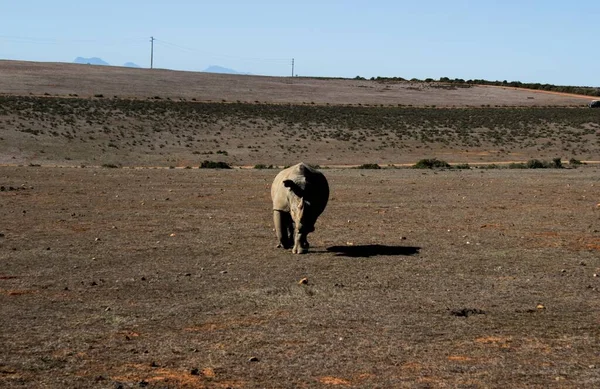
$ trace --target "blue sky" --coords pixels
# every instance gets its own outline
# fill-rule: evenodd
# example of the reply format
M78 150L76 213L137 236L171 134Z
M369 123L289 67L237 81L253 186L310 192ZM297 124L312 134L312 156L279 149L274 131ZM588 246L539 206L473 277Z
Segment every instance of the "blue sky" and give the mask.
M130 61L148 68L150 60L150 36L156 37L154 67L182 70L201 71L211 65L218 65L244 72L276 76L291 76L291 59L295 58L295 73L302 76L354 77L393 76L408 78L451 78L501 80L572 85L600 86L600 51L599 46L600 4L597 0L561 1L516 0L492 1L483 0L367 1L242 1L220 0L209 1L105 0L101 1L31 0L0 0L0 59L64 62L71 62L77 57L99 57L113 65L121 65Z

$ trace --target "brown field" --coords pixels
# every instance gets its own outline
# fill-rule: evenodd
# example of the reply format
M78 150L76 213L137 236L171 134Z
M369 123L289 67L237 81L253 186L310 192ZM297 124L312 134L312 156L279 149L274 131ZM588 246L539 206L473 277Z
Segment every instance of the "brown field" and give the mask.
M457 107L489 105L495 106L583 106L594 98L588 96L564 95L511 88L474 87L470 88L458 88L436 83L419 83L407 82L385 83L363 80L247 76L175 71L159 69L139 69L58 63L43 63L0 60L0 94L69 96L74 94L86 98L101 94L106 97L133 98L152 98L156 96L164 98L220 102L252 102L287 104L326 104L349 105L399 105Z
M244 170L126 169L5 167L0 170L0 220L0 307L0 388L112 388L119 387L180 388L344 387L592 388L600 386L600 276L599 176L597 168L526 170L419 171L412 169L387 169L375 171L325 169L332 191L331 202L310 237L311 253L297 256L275 247L268 190L274 171Z
M588 98L484 87L453 89L430 84L216 75L168 71L0 61L0 387L5 388L444 388L595 388L600 386L600 177L595 163L572 169L566 159L600 160L600 111L581 108ZM408 164L430 157L475 165L562 157L568 169L322 169L331 186L330 203L310 236L310 254L298 255L275 248L269 189L277 170L239 169L196 169L203 160L222 161L237 166L288 165L302 160L324 166L371 164Z

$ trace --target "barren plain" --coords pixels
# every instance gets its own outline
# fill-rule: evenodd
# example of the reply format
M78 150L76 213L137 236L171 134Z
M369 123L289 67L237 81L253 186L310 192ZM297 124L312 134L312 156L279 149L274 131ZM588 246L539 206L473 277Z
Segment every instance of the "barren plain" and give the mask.
M377 103L375 93L325 96L315 90L305 97L280 90L279 83L302 81L321 85L326 92L348 87L354 80L298 80L189 74L157 70L168 87L152 84L150 71L0 61L0 255L0 387L13 388L347 388L509 388L594 388L600 386L600 177L596 163L561 169L490 169L481 164L533 158L599 160L600 111L581 108L581 98L552 95L553 102L532 106L547 95L519 91L507 104L481 103L477 86L463 90L424 88L420 96L462 92L468 101L440 108L427 99L411 102L399 91L389 103ZM197 169L204 159L244 166L305 162L321 164L331 186L330 203L309 238L311 249L305 256L275 248L269 191L276 169ZM366 163L409 164L430 157L474 165L469 169L424 170L401 168L370 170L334 167ZM238 91L226 98L227 84L252 83L252 90L267 82L258 102ZM219 87L202 95L197 88L207 87L210 78Z

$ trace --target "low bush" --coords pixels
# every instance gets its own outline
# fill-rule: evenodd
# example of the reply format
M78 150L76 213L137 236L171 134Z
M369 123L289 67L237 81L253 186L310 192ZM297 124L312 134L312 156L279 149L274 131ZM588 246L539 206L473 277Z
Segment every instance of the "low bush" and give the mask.
M220 169L231 169L231 167L228 163L219 161L219 162L204 160L206 161L203 161L199 167L199 168Z
M271 163L271 165L261 164L256 164L254 167L254 169L274 169L274 167Z
M576 167L583 164L581 161L574 158L571 158L569 161L569 165Z
M466 170L471 169L470 165L467 163L463 163L465 164L459 164L452 166L452 168L457 169L462 169Z
M415 165L411 166L416 169L423 169L444 168L451 168L451 167L447 162L442 160L438 160L437 158L434 158L430 159L425 159L419 160Z
M357 169L381 169L381 168L378 164L374 163L366 163L368 164L363 164L357 167Z

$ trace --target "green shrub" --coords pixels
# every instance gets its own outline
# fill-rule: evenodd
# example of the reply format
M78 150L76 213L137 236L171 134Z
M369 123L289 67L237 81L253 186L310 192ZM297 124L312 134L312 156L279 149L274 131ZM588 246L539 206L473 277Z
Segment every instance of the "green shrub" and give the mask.
M571 165L575 167L584 164L581 161L574 158L571 158L569 161L569 165Z
M478 168L483 169L500 169L501 167L500 165L493 163L491 164L482 165Z
M510 163L508 166L509 169L524 169L528 168L526 164L524 163Z
M357 169L381 169L381 168L378 164L374 163L366 163L368 164L363 164L357 167Z
M206 161L203 161L199 167L199 168L220 169L231 169L231 167L228 163L224 162L219 162L204 160Z
M560 157L559 157L552 159L552 163L551 163L553 168L563 168L562 161Z
M465 164L459 164L452 166L455 169L464 169L466 170L471 169L470 165L467 163L463 163Z
M272 169L275 167L272 165L260 164L256 164L254 167L254 169Z
M548 162L539 160L537 159L531 159L526 162L526 168L533 169L548 168L549 166Z
M414 166L413 164L413 168L418 169L423 169L444 168L451 168L451 167L447 162L442 160L438 160L437 158L432 158L434 159L425 159L419 160Z

